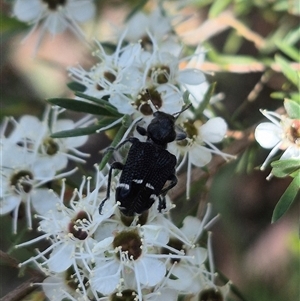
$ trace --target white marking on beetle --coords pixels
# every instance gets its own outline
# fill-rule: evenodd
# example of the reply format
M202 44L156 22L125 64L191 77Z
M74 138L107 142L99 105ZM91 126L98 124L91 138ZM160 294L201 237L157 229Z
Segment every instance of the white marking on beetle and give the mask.
M146 183L146 187L150 188L150 189L154 190L154 188L150 183Z
M116 187L119 188L126 188L124 189L129 190L129 185L124 183L118 183L120 184Z
M133 179L133 182L138 183L136 184L140 184L144 181L141 179Z
M155 194L151 194L149 198L154 200L155 202L157 198L157 195Z

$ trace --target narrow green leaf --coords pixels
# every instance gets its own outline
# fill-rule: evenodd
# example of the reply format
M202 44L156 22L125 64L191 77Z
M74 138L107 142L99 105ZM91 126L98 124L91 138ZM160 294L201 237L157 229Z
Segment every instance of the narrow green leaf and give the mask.
M202 117L203 112L209 103L212 96L215 90L216 85L216 81L209 86L209 88L206 93L203 100L199 105L197 109L195 110L194 114L196 119Z
M287 43L289 45L293 45L297 43L300 39L300 27L298 26L295 27L297 28L290 29L286 36L285 35L284 42Z
M189 98L190 94L188 90L186 90L183 94L182 99L183 97L183 101L185 104L189 104L190 102Z
M270 95L271 98L277 99L281 99L281 100L285 98L286 97L286 93L284 92L272 92Z
M278 48L285 54L291 58L293 60L297 62L300 61L300 59L299 50L283 41L276 41L275 43Z
M74 81L72 82L67 83L67 85L70 90L75 91L84 92L86 89L86 87L82 84Z
M298 92L291 92L290 95L290 99L300 104L300 93Z
M228 5L233 1L231 0L218 0L214 1L210 8L209 13L209 18L213 18L217 17L220 13L224 11Z
M125 115L123 118L123 120L121 126L115 136L110 146L110 147L115 148L119 143L123 137L128 127L128 124L130 124L129 120L131 120L131 118L129 115ZM102 170L110 159L113 153L113 150L109 150L103 157L99 165L99 169Z
M122 114L119 113L116 108L112 105L106 100L90 96L85 94L78 91L74 94L77 96L86 99L95 103L104 108L112 114L109 115L120 116L121 118Z
M272 168L273 167L272 171L271 171L274 176L282 178L293 174L295 172L300 169L300 161L296 159L286 159L282 160L278 160L271 163Z
M103 107L96 105L83 101L75 99L59 98L53 98L46 100L50 103L74 111L96 115L107 116L116 116L111 113L111 112L107 110Z
M284 101L284 107L287 112L288 116L292 119L300 119L300 103L298 103L295 101L286 98Z
M127 16L125 19L125 22L129 21L137 12L141 11L141 10L148 1L149 0L141 0L136 3L138 3Z
M99 126L97 125L92 125L94 126L89 126L87 127L74 129L70 130L66 130L54 133L50 136L53 138L61 138L74 137L93 134L99 129Z
M96 133L96 131L108 126L118 119L115 117L110 117L104 116L104 117L100 119L97 123L97 124L91 126L80 128L69 130L62 131L54 133L50 136L53 138L58 138L75 137L79 136L88 135Z
M232 29L229 34L223 47L222 53L234 54L239 52L238 51L242 45L244 41L244 40L242 36L236 34L236 30Z
M273 213L272 219L272 223L274 223L280 219L287 211L294 201L295 200L300 188L300 171L290 184L284 193L281 197L274 210Z
M282 73L286 76L286 78L298 88L299 88L299 73L292 69L289 63L291 63L279 55L276 55L275 57L275 61L280 65Z

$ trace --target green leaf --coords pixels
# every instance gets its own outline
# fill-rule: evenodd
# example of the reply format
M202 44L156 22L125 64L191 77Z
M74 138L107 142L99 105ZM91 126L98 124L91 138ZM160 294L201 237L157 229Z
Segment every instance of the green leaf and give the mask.
M270 95L271 98L277 99L281 99L281 100L285 98L286 97L286 93L284 92L272 92Z
M119 143L123 137L127 129L131 123L131 121L130 123L131 118L129 115L125 115L123 118L121 127L119 129L110 146L111 148L115 148ZM113 150L108 150L110 151L106 152L101 161L99 165L99 169L102 170L110 159L113 153Z
M291 92L290 95L291 100L292 100L300 104L300 93L298 92Z
M272 223L274 223L280 219L287 211L294 201L295 200L300 188L300 173L299 171L296 177L295 177L281 197L275 208L273 212L272 221Z
M100 131L102 127L103 128L108 126L118 119L114 117L103 117L103 118L99 120L97 124L91 126L80 128L69 130L68 130L57 132L51 135L52 138L58 138L75 137L79 136L88 135L96 133L96 131Z
M115 116L115 115L111 113L111 112L102 106L96 105L83 101L75 99L59 98L53 98L46 100L50 103L74 111L91 114L95 115L108 116Z
M0 31L2 34L7 31L13 31L24 30L28 28L28 26L26 23L22 22L21 22L15 18L10 17L5 14L1 12L0 16L1 22L1 27Z
M215 82L211 84L204 97L204 98L197 108L194 113L195 115L195 119L201 118L203 113L203 112L209 103L212 96L215 90L216 84L216 82Z
M299 62L300 60L299 50L292 46L281 40L282 41L276 41L275 43L278 48L285 54L291 58L293 60L297 62Z
M284 101L284 107L287 112L288 116L292 119L300 119L300 103L298 103L295 101L286 98Z
M98 125L94 125L88 127L80 128L69 130L62 131L54 133L50 136L53 138L61 138L74 137L93 134L99 129L99 127Z
M214 1L210 8L209 13L209 18L213 18L217 17L220 13L224 11L228 5L233 1L231 0L218 0Z
M242 45L244 41L244 40L242 36L236 34L236 30L232 29L229 34L223 47L222 53L234 54L239 52L238 51Z
M285 37L283 41L289 45L293 45L297 43L300 39L300 28L298 25L296 28L289 30L289 31Z
M182 99L183 97L183 101L185 104L189 104L190 102L189 98L190 94L188 90L186 90L183 94Z
M285 59L279 55L275 55L275 61L280 65L282 73L286 76L286 78L298 88L299 88L299 73L292 69L290 65L290 62Z
M117 116L121 117L123 115L119 113L116 108L112 105L106 100L90 96L85 94L78 91L74 93L76 94L75 95L82 98L86 99L95 103L99 105L104 108L112 114L106 114L109 115ZM103 113L102 115L104 115Z
M137 12L141 11L141 10L148 1L149 0L141 0L136 3L138 3L127 16L125 19L125 22L128 22Z
M271 165L273 168L271 172L274 176L282 178L293 174L295 172L300 169L300 161L297 159L285 159L283 160L278 160L271 163Z
M73 91L85 92L84 91L86 90L86 86L85 86L82 84L74 81L72 82L67 83L68 88Z

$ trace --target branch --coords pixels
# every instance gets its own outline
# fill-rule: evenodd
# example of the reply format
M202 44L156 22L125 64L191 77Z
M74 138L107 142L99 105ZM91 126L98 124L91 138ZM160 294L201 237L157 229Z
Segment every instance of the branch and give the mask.
M36 289L32 284L34 283L38 283L42 282L45 278L46 276L41 272L35 269L28 267L27 266L25 271L29 273L32 277L30 279L25 281L20 285L0 299L0 301L18 301L20 300L31 292ZM0 251L0 258L9 266L15 268L19 268L19 264L18 260L11 256L1 250Z

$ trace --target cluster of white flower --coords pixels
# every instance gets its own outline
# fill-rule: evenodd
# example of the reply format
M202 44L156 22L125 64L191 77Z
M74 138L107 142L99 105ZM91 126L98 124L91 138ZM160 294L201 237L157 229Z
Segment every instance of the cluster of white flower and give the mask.
M27 37L40 27L35 52L38 48L46 32L48 32L53 36L69 29L76 34L79 38L84 39L84 34L78 24L85 22L91 19L95 16L96 8L93 0L62 0L58 1L48 0L16 0L13 9L13 15L19 20L33 25Z
M202 167L206 165L211 161L213 153L221 156L227 160L235 157L219 151L212 143L219 143L226 137L227 125L223 118L219 117L206 118L203 122L198 120L194 113L203 100L204 96L208 89L208 84L204 75L199 69L188 67L203 57L204 50L199 46L190 58L181 58L182 47L175 37L171 30L170 21L158 11L153 12L150 16L140 13L131 19L121 37L113 53L107 54L101 43L97 42L98 49L94 54L100 61L88 71L79 66L69 68L70 76L74 81L82 85L86 95L100 99L104 98L122 114L130 115L133 125L142 120L146 125L153 117L153 111L159 110L169 114L178 113L184 105L184 93L188 92L191 109L184 112L176 122L187 134L187 138L183 141L171 143L168 147L169 151L175 155L178 161L182 160L178 170L187 162L188 173L187 184L187 198L189 198L190 177L192 165ZM148 27L135 32L136 27L138 22L147 23ZM106 129L122 122L122 117L105 128ZM163 35L158 34L160 30L157 24L163 24ZM187 63L185 68L180 68L184 59ZM142 138L138 133L134 132L135 137ZM133 42L134 37L139 42ZM211 112L207 115L213 116Z
M214 272L210 244L207 249L199 246L198 242L204 231L214 220L209 221L211 211L209 207L202 221L194 217L189 216L184 219L182 228L177 228L166 214L157 214L156 203L147 213L133 217L126 217L121 214L112 196L105 205L102 216L98 211L99 204L104 197L103 193L98 191L107 183L107 178L100 172L96 165L97 173L95 187L91 188L91 178L84 178L79 188L74 190L72 198L68 200L65 191L65 185L63 181L61 195L57 196L53 191L48 191L47 200L47 205L37 208L37 217L41 220L38 230L44 233L41 236L17 246L26 246L46 238L50 245L44 251L38 251L37 255L22 263L23 265L33 261L44 272L47 278L41 284L47 297L51 300L59 301L65 298L72 300L111 300L118 297L122 300L126 297L132 300L176 300L179 295L196 296L208 290L223 297L228 293L229 284L219 287L214 284ZM173 207L168 199L168 211ZM206 261L210 262L207 269Z
M2 215L13 211L13 230L15 234L17 230L18 211L21 205L25 207L26 216L29 228L32 228L32 222L31 215L32 205L35 210L41 206L47 206L47 200L46 195L49 188L45 188L45 184L49 184L53 180L65 177L73 173L75 169L68 171L62 171L67 167L68 159L83 163L86 161L82 158L89 156L77 149L87 141L87 137L83 137L55 139L51 137L52 133L63 130L70 130L89 123L90 117L85 117L76 123L68 119L57 119L61 111L58 107L47 107L42 121L35 117L28 115L23 116L18 122L12 118L7 118L4 122L1 129L1 138L0 151L2 156L1 169L1 191L0 214Z
M156 202L147 212L127 218L120 212L113 192L99 215L99 206L105 196L100 190L108 185L107 177L96 167L96 180L93 186L90 177L84 177L80 187L74 190L72 198L68 200L67 187L63 179L60 196L43 185L56 179L68 177L74 170L61 173L70 159L83 163L84 154L75 149L86 141L85 137L55 139L50 137L52 133L90 125L93 121L88 116L76 124L68 120L58 120L59 109L55 107L47 110L42 121L30 116L25 116L18 122L10 119L15 128L7 135L9 121L3 125L1 149L3 153L2 190L1 215L13 211L15 233L17 228L17 216L20 205L25 203L29 227L32 226L31 209L35 210L41 236L18 245L22 247L47 239L49 246L21 264L35 263L46 275L45 281L41 284L46 295L51 300L152 300L177 300L180 295L188 295L191 300L209 299L223 300L229 291L229 284L222 287L216 286L210 238L210 234L202 247L198 241L210 224L210 206L202 220L189 216L184 219L182 229L175 226L168 214L173 205L166 195L167 209L159 215ZM94 54L100 61L88 71L79 66L69 68L70 77L84 90L78 101L97 104L91 97L114 107L118 115L114 121L100 130L109 129L121 123L125 114L132 121L122 140L124 141L137 122L150 123L156 110L176 116L185 107L175 124L186 132L187 137L179 142L175 141L168 145L168 150L176 156L179 170L187 161L187 198L189 193L191 165L202 167L209 163L214 153L220 155L226 160L232 157L218 150L213 144L221 142L226 135L227 125L221 117L214 117L213 112L197 112L209 86L204 75L199 69L193 68L193 62L203 59L204 51L200 45L190 57L182 58L182 46L173 32L170 20L159 9L148 15L139 12L130 20L113 50L105 48L104 44L96 41L98 49ZM80 33L76 23L92 15L93 7L92 1L48 1L32 0L25 6L25 1L17 0L14 7L15 14L19 19L37 24L44 22L41 28L57 34L68 26ZM25 7L38 8L34 13L22 12ZM85 13L80 20L77 13L85 5ZM144 140L135 130L132 135Z
M271 160L279 150L284 151L280 158L280 160L288 159L292 158L300 160L300 119L290 118L287 114L281 115L275 112L264 110L260 112L272 122L265 122L261 123L256 127L255 134L255 138L262 147L267 149L271 149L271 151L262 165L260 170L264 170ZM298 115L298 118L300 117L300 112L295 112L295 115ZM266 178L269 179L272 177L272 173Z

